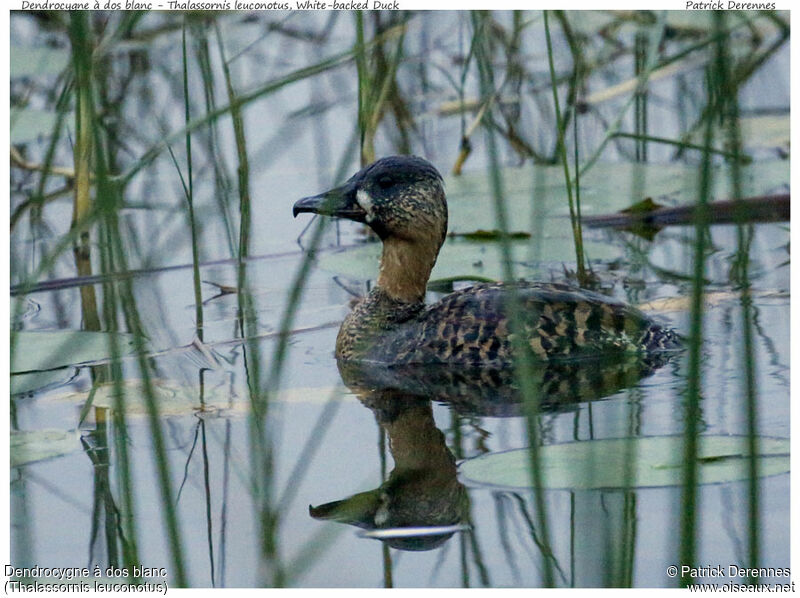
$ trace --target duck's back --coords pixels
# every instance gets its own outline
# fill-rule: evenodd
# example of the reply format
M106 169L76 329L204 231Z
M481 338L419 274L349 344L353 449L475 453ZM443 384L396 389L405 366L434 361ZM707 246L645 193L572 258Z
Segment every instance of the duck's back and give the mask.
M368 360L389 364L436 363L502 366L511 362L509 300L512 292L516 294L524 338L536 358L547 361L576 359L623 353L648 353L674 349L680 346L679 337L671 330L659 325L635 308L603 295L561 284L545 283L517 283L512 286L496 283L478 285L449 295L406 320L385 331L365 356Z

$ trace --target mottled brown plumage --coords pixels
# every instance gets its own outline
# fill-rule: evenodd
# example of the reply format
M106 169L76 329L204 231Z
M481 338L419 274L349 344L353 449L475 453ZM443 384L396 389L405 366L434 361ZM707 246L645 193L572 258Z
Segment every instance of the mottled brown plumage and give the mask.
M520 333L535 358L543 361L568 360L614 354L659 352L680 347L679 335L653 321L635 308L600 294L560 284L545 283L481 284L451 294L429 307L424 304L425 288L447 230L447 209L442 178L429 162L414 156L398 156L381 159L358 172L343 185L321 195L297 201L293 212L312 212L351 219L372 226L384 244L377 286L356 304L343 323L336 341L336 356L341 360L367 361L395 365L443 363L461 365L501 366L511 362L513 343L508 304L513 293L518 300Z

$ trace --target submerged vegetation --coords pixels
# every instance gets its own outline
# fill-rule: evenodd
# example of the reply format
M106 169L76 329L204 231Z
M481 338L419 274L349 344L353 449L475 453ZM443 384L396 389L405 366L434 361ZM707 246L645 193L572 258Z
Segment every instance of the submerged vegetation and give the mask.
M787 472L788 396L788 225L777 224L789 192L788 14L777 12L402 12L172 13L134 12L11 13L11 556L14 566L86 564L108 567L167 567L169 583L177 586L414 585L457 585L689 585L695 578L664 578L665 564L697 564L735 558L743 568L788 567L788 538L764 531L788 528L788 487ZM376 275L378 245L360 231L315 219L306 231L290 220L293 200L337 183L375 158L396 153L422 154L446 172L451 234L440 255L428 290L441 293L473 280L559 279L638 303L669 297L689 299L668 312L686 338L687 352L671 362L542 367L522 355L513 375L473 377L463 372L381 377L337 370L331 357L336 328L352 294L362 294ZM600 231L582 225L648 209L656 203L691 215L629 230ZM351 523L382 542L375 576L357 578L350 559L375 556L341 526L318 519ZM679 528L660 545L640 532L645 523L674 532L654 516L672 496ZM315 495L341 474L344 487L372 487L380 463L380 488L339 500ZM723 509L730 540L700 499L703 492L746 507ZM36 499L64 510L65 533L32 511ZM581 523L604 538L603 550L581 537ZM400 559L398 550L434 550L440 556ZM469 463L457 476L453 458ZM335 547L348 541L352 558Z

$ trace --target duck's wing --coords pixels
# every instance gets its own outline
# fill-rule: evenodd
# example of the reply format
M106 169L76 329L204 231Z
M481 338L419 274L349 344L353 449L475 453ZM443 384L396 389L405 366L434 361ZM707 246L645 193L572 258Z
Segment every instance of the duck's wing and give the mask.
M543 283L522 283L507 285L497 283L479 285L448 295L390 333L376 348L375 360L391 364L424 363L450 363L480 365L498 365L511 362L513 340L510 313L516 304L518 311L518 320L525 346L530 347L535 358L542 360L576 359L616 353L645 353L673 349L679 346L679 338L674 332L659 325L637 309L613 298L561 284Z

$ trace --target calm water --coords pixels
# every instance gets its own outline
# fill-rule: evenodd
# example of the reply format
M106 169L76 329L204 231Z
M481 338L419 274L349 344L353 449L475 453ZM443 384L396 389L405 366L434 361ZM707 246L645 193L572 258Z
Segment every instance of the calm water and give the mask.
M333 355L336 332L354 294L367 290L371 276L344 275L353 270L338 266L337 247L361 243L362 232L349 224L329 228L300 302L279 390L271 394L266 426L272 461L268 507L276 514L273 554L265 567L251 478L248 373L270 370L290 284L304 256L298 238L309 221L292 219L292 202L334 184L335 167L353 144L356 97L353 64L289 86L253 105L245 114L253 203L253 236L246 277L255 303L257 341L246 350L238 340L237 296L203 283L204 348L190 346L196 335L191 242L180 178L166 153L127 187L121 223L130 269L145 270L132 278L135 302L146 332L150 371L164 398L161 421L188 579L191 586L253 586L281 582L293 586L542 586L543 540L532 489L469 480L449 463L529 446L527 420L518 404L480 402L465 391L431 404L418 393L357 393L344 386ZM12 429L77 431L58 456L11 469L11 558L15 566L99 566L120 565L118 452L113 447L116 430L98 401L79 426L81 409L92 386L92 367L61 369L46 388L12 397ZM666 567L678 563L681 488L672 486L598 490L557 489L544 491L554 582L561 586L674 586ZM596 389L589 399L576 390L581 373L566 377L571 392L553 394L534 422L545 445L604 439L679 435L684 431L685 354L647 375ZM759 434L789 438L789 226L783 223L753 225L750 251ZM737 251L736 226L714 226L707 263L710 299L706 309L700 432L705 435L747 434L743 387L742 309L730 275ZM120 108L119 130L130 149L119 153L122 170L166 131L183 126L180 22L148 15L141 28L177 23L176 30L115 50L113 80L130 80ZM449 69L470 35L467 15L435 13L412 20L407 49L408 94L419 125L412 146L447 172L457 149L461 119L436 115L438 104L455 96L436 67ZM324 32L334 14L295 14L224 18L220 26L237 85L244 90L349 47L353 19L336 17L325 41L310 42L277 30ZM585 231L603 291L635 303L689 296L693 228L671 226L649 242L623 232ZM194 173L202 280L235 287L237 275L218 200L227 196L237 223L236 152L229 119L221 118L217 151L209 153L204 130L194 136ZM131 405L127 418L138 553L145 567L167 567L174 583L151 432L141 400L140 373L132 357L122 362ZM700 485L697 515L698 565L746 564L749 527L747 481ZM388 478L394 517L405 509L429 524L458 521L469 529L417 543L361 537L359 527L319 518L323 513L356 522L380 494L364 495L362 502L317 508L378 487ZM522 243L517 275L560 280L575 263L570 247L564 204L544 203L532 240ZM12 285L26 278L67 229L72 210L69 194L46 205L40 224L23 217L11 234ZM789 567L789 474L760 478L760 566ZM13 327L26 331L81 330L82 300L78 286L65 281L59 288L16 297L24 305ZM788 44L742 91L743 109L773 109L788 105ZM588 212L602 213L626 206L638 185L667 202L695 200L689 192L653 190L655 170L620 185L621 197L592 202L592 184L585 189ZM676 136L675 81L654 84L650 134ZM48 43L68 47L65 34L46 30L28 15L12 15L12 49ZM788 189L788 163L761 149L760 160L779 165L767 177L757 165L748 183L757 194ZM504 155L504 178L517 192L528 193L546 173L520 167L509 149ZM28 89L33 101L49 107L47 89L59 89L55 75L13 81L18 94ZM540 14L522 48L540 77L545 76ZM500 247L453 240L448 245L489 269ZM686 334L689 318L687 305L660 304L658 317ZM34 189L38 178L19 172L12 177L12 212ZM66 280L77 275L72 254L67 250L41 279ZM477 188L449 179L451 212L458 226L458 206ZM483 178L486 162L482 141L467 165L467 181ZM191 62L194 109L200 115L205 107L197 64ZM585 124L580 147L590 147L602 137L602 127ZM757 85L768 79L774 89L768 106L758 105ZM30 159L41 160L48 143L42 139L25 144ZM691 89L702 84L702 69L694 69L679 82ZM214 163L226 170L231 188L215 186ZM68 145L61 143L53 163L71 164ZM393 152L392 136L382 132L377 153ZM224 81L214 70L218 105L226 103ZM496 229L490 207L475 228ZM696 162L687 166L685 188L696 185ZM654 146L650 160L666 160L672 152ZM213 31L208 35L216 70L219 56ZM178 162L185 165L182 141L173 144ZM410 75L426 68L425 85ZM357 156L350 155L347 176L356 169ZM550 144L549 128L535 142ZM603 158L624 158L616 147ZM615 164L596 165L612 174ZM522 123L537 118L526 110Z

